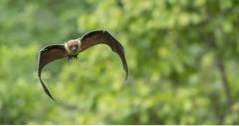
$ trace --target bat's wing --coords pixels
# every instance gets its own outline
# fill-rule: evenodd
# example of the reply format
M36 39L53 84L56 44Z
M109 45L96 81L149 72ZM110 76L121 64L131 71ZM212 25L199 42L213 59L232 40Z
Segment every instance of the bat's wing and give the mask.
M83 51L88 48L98 44L105 44L111 47L111 49L119 55L123 65L123 67L125 71L126 75L126 79L127 79L128 73L128 67L124 52L124 48L123 47L110 33L106 31L101 31L95 31L87 33L81 38L81 51Z
M42 79L41 78L41 72L44 66L53 61L59 59L63 58L67 56L67 53L65 49L63 44L59 44L57 45L51 45L47 46L44 48L40 50L39 55L39 59L38 63L39 61L38 68L38 77L45 92L50 98L54 100L54 99L50 93L47 87L44 83Z

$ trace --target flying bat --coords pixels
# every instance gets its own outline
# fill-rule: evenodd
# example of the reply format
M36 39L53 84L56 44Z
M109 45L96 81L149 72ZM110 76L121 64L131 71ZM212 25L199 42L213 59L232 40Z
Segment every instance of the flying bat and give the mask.
M45 93L53 100L55 100L41 78L41 72L44 66L53 61L65 58L77 58L78 54L97 44L105 44L109 46L112 50L113 51L118 54L120 58L123 65L124 70L126 74L125 79L127 79L128 73L128 67L124 52L124 48L123 47L109 32L102 30L97 30L99 31L95 31L89 32L77 39L70 40L63 44L57 44L49 45L41 49L39 53L38 66L38 77L43 88Z

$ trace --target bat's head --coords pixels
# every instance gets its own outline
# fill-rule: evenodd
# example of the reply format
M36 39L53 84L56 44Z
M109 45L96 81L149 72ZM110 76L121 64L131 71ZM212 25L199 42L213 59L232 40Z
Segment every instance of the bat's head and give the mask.
M74 55L77 55L78 54L80 50L80 46L81 44L80 40L76 39L72 40L70 40L65 43L65 48L67 51L68 55L72 55L70 56Z

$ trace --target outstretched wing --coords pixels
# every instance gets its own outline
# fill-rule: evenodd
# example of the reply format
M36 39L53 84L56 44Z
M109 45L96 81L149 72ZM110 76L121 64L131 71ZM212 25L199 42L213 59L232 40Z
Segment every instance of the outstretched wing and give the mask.
M65 49L63 44L60 44L56 45L51 45L44 47L46 48L41 49L39 53L38 68L38 77L45 92L52 100L54 100L53 96L50 93L47 87L44 83L42 79L41 78L41 72L44 66L53 61L59 59L63 58L67 56L67 53Z
M110 33L106 31L98 30L100 31L95 31L87 33L81 38L81 43L82 41L81 47L81 51L83 51L88 48L98 44L105 44L111 47L111 49L119 55L124 69L126 74L126 78L124 79L127 79L128 75L128 68L127 63L124 52L124 48L123 47Z

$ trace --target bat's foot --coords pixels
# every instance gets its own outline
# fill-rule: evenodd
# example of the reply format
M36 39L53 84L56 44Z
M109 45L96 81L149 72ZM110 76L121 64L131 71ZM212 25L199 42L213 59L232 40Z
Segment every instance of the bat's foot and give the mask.
M77 55L72 55L67 57L68 59L68 61L70 61L74 59L77 59Z

